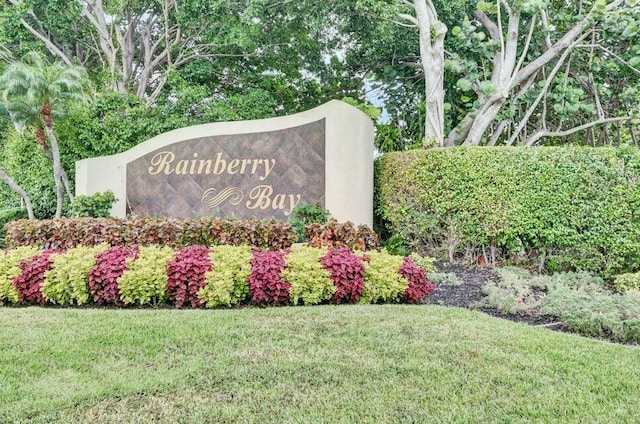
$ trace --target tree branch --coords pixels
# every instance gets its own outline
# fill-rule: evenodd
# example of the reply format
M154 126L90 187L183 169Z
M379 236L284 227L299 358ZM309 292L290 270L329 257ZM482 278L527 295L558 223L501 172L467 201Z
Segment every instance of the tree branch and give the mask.
M638 118L630 116L626 116L622 117L607 118L599 119L576 127L561 131L555 131L555 132L543 130L544 131L539 131L531 135L526 141L525 145L529 147L533 145L540 139L544 137L564 137L575 133L598 125L605 124L613 122L626 121Z

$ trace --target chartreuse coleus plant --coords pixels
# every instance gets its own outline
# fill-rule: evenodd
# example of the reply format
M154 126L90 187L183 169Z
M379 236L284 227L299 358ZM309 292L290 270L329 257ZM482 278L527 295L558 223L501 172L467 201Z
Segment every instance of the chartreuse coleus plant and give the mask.
M323 301L331 299L336 291L336 287L330 277L330 273L322 266L321 259L325 253L324 249L320 249L309 247L301 247L291 251L286 257L286 266L281 273L281 278L290 284L289 294L291 303L295 305L301 302L307 305L313 305L321 303Z
M118 282L121 300L126 304L149 305L156 306L165 302L168 298L166 285L168 281L166 267L166 263L174 258L174 250L168 247L148 246L141 246L137 258L132 257L127 259L127 268L119 279Z
M252 257L251 247L247 246L233 246L222 245L215 246L209 254L209 259L212 265L212 269L205 275L206 283L205 287L198 292L198 296L205 306L211 308L236 305L245 300L249 292L248 279L252 271L250 262Z
M89 275L89 271L96 265L96 256L109 248L108 244L101 244L93 247L81 246L70 249L63 253L55 253L50 256L51 263L51 267L45 274L45 278L41 285L40 290L47 301L55 304L64 305L82 305L88 303L89 299L89 289L88 285Z
M404 258L400 256L395 256L375 251L371 251L366 254L369 260L365 262L365 282L362 294L359 299L359 303L395 302L398 301L405 291L409 282L397 272L403 266Z
M33 257L39 253L38 248L31 246L22 246L15 249L0 251L0 302L10 302L15 304L19 302L19 296L18 292L12 283L14 278L18 276L21 272L19 265L21 261Z

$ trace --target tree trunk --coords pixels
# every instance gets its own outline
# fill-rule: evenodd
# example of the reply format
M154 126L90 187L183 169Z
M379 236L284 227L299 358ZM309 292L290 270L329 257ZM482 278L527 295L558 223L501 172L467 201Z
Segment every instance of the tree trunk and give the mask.
M45 130L51 145L51 150L53 158L53 168L54 180L56 187L56 200L57 198L55 218L60 218L62 214L62 209L65 191L62 179L62 168L59 147L56 137L50 125L45 125Z
M4 169L0 168L0 178L8 184L11 189L15 192L24 200L28 215L28 219L34 219L34 214L30 198L24 189L20 186L6 173Z
M421 60L425 79L425 92L426 102L424 147L444 147L444 90L443 85L444 63L444 39L448 28L439 19L431 0L414 0L413 3L419 31Z

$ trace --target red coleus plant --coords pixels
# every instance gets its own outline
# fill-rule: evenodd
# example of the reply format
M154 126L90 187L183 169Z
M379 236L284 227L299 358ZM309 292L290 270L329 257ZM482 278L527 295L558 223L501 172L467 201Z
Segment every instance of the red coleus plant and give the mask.
M278 251L261 251L254 250L251 261L252 271L249 277L249 286L252 303L260 306L271 305L277 306L288 304L290 299L290 292L291 284L285 281L281 277L281 272L286 267L285 256L286 252Z
M40 290L41 284L45 278L45 274L51 267L52 263L50 257L55 251L47 249L43 251L38 255L20 261L19 266L21 273L13 279L12 283L18 292L20 303L32 303L44 305L46 301Z
M117 281L122 275L127 268L127 259L131 257L137 257L139 252L139 247L135 246L131 248L127 248L123 246L114 246L97 255L96 265L89 271L89 291L96 303L100 305L109 304L114 304L123 307L123 303L120 299L119 287Z
M356 303L361 295L364 287L364 278L365 272L363 260L354 254L346 247L329 249L326 254L321 258L321 263L325 270L329 272L331 279L336 287L334 298L337 304L343 303Z
M166 266L168 279L166 285L168 295L178 309L188 302L193 307L197 307L201 305L201 301L197 295L198 291L206 285L205 275L211 269L212 265L209 259L209 249L202 246L191 246L179 250L173 261L168 261Z
M398 272L402 276L407 279L409 283L401 298L410 303L416 303L422 299L430 293L436 288L435 285L428 281L427 278L425 269L416 265L411 258L405 256L403 263Z

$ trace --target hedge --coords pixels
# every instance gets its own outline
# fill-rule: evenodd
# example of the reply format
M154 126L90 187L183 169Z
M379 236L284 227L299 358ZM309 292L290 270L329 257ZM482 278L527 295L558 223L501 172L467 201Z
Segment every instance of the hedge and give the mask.
M546 147L533 148L507 147L485 148L436 149L385 154L376 165L376 190L377 212L386 221L390 231L403 237L410 246L421 253L456 260L491 262L499 261L535 266L550 271L582 269L610 276L624 272L637 271L640 267L640 153L636 148Z
M276 221L263 221L255 219L239 220L215 218L185 219L138 217L131 217L127 219L115 218L65 218L46 220L20 220L9 222L6 226L6 244L8 248L32 245L46 249L67 249L79 246L92 246L105 243L111 246L162 245L176 248L194 245L214 246L219 244L240 245L249 245L261 248L282 249L290 247L297 239L297 234L294 228L287 223Z
M35 246L41 249L69 249L78 246L92 246L104 244L112 246L161 245L177 248L196 245L210 246L217 245L246 245L274 250L287 249L299 239L294 227L288 223L272 220L241 220L216 218L184 219L140 217L131 217L127 219L115 218L65 218L46 220L30 220L20 219L6 224L6 243L9 248L21 246ZM318 247L346 247L359 250L374 250L380 248L377 234L365 225L356 226L350 222L340 223L332 220L324 224L311 224L304 227L311 246Z
M0 303L76 305L88 304L126 306L154 306L171 305L177 307L231 307L244 304L267 306L332 303L420 302L436 287L426 279L426 271L410 259L379 252L355 253L344 247L327 249L303 246L279 251L252 249L246 246L190 246L175 250L166 246L114 246L101 245L92 247L80 246L64 251L43 250L21 247L0 254Z

